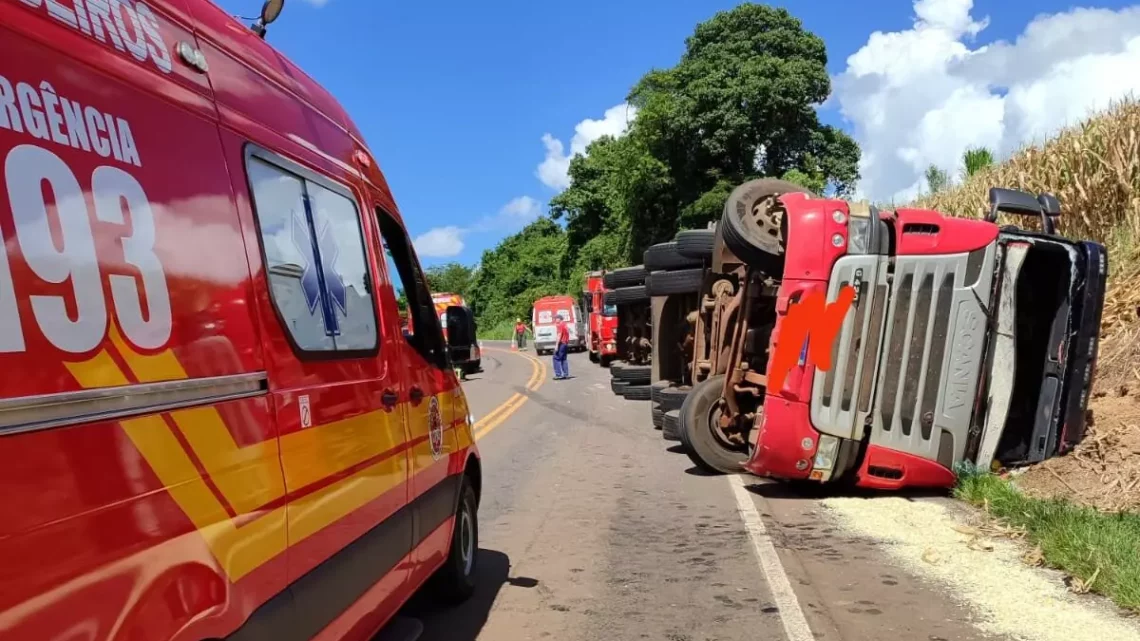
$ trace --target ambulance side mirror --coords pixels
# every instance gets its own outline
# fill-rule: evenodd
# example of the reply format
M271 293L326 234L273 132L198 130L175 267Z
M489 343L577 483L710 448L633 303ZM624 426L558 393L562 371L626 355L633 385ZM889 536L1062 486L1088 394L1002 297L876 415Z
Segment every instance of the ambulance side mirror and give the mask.
M448 306L446 310L447 336L449 348L453 350L460 348L468 349L476 345L476 328L474 318L469 309L459 306Z

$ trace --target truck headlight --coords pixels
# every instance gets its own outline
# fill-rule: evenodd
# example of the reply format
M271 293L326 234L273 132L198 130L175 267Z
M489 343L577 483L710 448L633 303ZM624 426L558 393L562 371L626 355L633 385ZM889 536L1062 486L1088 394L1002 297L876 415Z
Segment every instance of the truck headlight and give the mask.
M833 470L836 460L838 454L840 441L837 437L826 435L822 435L819 439L813 467L814 471L829 471Z

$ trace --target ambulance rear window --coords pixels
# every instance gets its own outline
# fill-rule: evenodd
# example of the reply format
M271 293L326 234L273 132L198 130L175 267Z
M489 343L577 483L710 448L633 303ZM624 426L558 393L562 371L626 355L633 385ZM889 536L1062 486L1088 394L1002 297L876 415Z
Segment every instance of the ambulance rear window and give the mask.
M247 165L273 302L283 324L299 350L310 352L356 352L372 350L377 346L376 318L358 211L353 201L344 195L256 157L251 157Z

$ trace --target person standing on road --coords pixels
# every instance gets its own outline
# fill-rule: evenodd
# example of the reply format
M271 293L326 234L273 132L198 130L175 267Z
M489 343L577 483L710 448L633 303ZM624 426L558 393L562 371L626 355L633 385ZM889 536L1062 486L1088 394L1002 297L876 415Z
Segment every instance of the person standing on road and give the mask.
M516 341L517 347L520 349L525 349L526 345L526 335L527 327L520 318L517 318L515 327Z
M553 356L554 380L564 380L570 378L568 366L567 356L569 340L569 324L564 314L559 314L557 318L557 344Z

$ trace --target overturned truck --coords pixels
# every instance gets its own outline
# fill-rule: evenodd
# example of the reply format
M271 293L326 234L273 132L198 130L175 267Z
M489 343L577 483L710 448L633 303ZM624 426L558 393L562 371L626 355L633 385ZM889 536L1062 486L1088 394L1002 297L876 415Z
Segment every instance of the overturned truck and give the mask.
M956 467L966 462L983 468L1036 462L1068 451L1083 438L1107 272L1105 247L1094 242L1069 240L1054 233L1060 207L1055 198L1001 189L990 190L991 209L983 221L958 218L916 208L887 211L814 196L787 182L764 179L744 183L731 194L716 232L712 261L701 286L690 361L692 388L681 407L679 430L689 456L703 469L727 473L741 470L781 479L826 482L844 481L876 489L953 485ZM1040 232L996 224L998 213L1039 217ZM846 289L845 311L829 327L827 316ZM788 313L813 296L821 304L807 315ZM794 355L775 372L776 353Z

